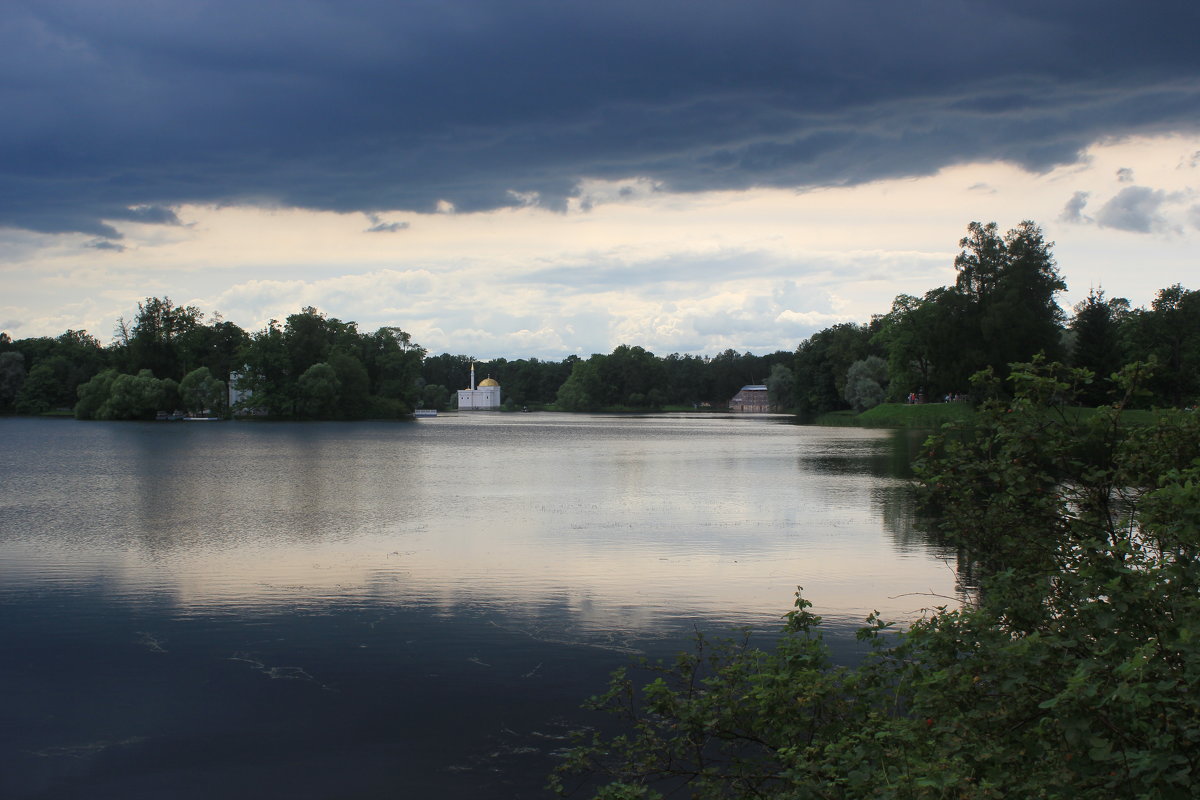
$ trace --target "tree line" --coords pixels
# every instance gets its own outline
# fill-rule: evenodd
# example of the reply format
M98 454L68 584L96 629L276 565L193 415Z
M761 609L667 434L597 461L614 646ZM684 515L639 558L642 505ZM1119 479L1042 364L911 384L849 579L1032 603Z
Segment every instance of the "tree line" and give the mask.
M164 410L225 413L230 382L246 396L254 411L280 418L395 418L407 415L420 400L419 377L424 351L400 328L385 327L366 334L354 323L332 318L309 306L252 334L215 314L209 321L196 307L174 305L169 298L147 298L132 321L119 320L113 341L106 347L85 331L69 331L59 336L16 340L0 334L0 411L34 414L54 409L71 409L81 419L147 419Z
M996 224L971 222L955 262L955 285L932 289L921 296L897 295L889 312L874 316L868 324L842 323L821 331L799 344L794 369L796 411L804 416L851 408L862 410L884 401L937 400L967 395L972 374L988 368L1003 381L1014 362L1026 362L1035 355L1089 370L1095 377L1079 398L1090 405L1112 401L1117 390L1111 378L1123 365L1137 360L1159 365L1137 404L1182 407L1200 399L1200 293L1177 284L1159 290L1149 307L1133 309L1126 298L1109 298L1096 287L1066 315L1055 299L1066 288L1052 254L1052 247L1036 224L1026 221L1001 236Z
M554 408L570 410L724 407L744 384L766 384L772 407L807 417L844 409L863 410L884 401L933 400L966 396L971 374L988 367L1003 380L1012 364L1039 354L1092 372L1097 378L1080 396L1091 404L1112 399L1111 375L1131 360L1159 365L1138 403L1162 406L1193 405L1200 396L1200 293L1175 285L1161 289L1148 307L1134 309L1125 298L1110 298L1096 288L1067 315L1055 299L1066 287L1040 227L1027 221L1001 235L996 223L970 222L955 261L956 283L917 295L897 295L890 310L863 324L841 323L817 332L795 349L760 355L729 350L712 357L673 353L662 358L636 345L621 344L610 353L553 360L497 358L477 366L477 376L497 379L507 408ZM360 331L356 322L331 318L311 306L251 333L216 314L208 319L196 308L153 297L140 304L133 320L119 319L113 339L107 346L86 331L68 330L59 336L14 340L0 332L0 412L34 414L70 408L81 418L121 419L150 417L163 410L223 413L231 382L255 411L279 418L397 418L419 407L446 409L456 406L455 390L468 386L472 356L444 354L431 356L398 327Z

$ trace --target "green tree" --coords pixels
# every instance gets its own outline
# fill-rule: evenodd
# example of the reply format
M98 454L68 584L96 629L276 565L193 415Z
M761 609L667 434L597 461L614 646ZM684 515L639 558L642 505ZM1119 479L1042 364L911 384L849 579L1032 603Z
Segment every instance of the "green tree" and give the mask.
M148 368L155 376L179 380L185 372L184 355L180 347L181 339L203 323L203 314L193 306L175 306L169 298L150 297L138 305L138 312L131 327L121 324L122 351L120 359L126 371L133 373Z
M63 387L63 382L60 376L67 364L60 355L50 359L45 359L34 366L26 377L17 396L15 404L16 410L22 414L41 414L57 406L57 402Z
M946 317L957 322L947 334L957 350L965 354L979 353L982 359L970 365L968 371L960 368L954 377L961 382L970 372L990 366L999 376L1006 376L1009 363L1024 361L1039 353L1051 358L1059 357L1062 312L1054 296L1065 288L1051 253L1052 243L1046 242L1040 228L1032 221L1024 221L1001 237L996 224L973 222L968 225L968 235L959 242L962 250L955 260L957 275L954 293L967 302L960 305L952 295L945 298L947 309L958 305L960 312Z
M22 355L29 374L34 374L34 382L27 388L25 398L19 402L25 413L38 413L50 408L71 408L75 403L77 387L100 371L107 362L107 355L97 340L84 331L69 330L57 337L39 337L9 342L7 351Z
M854 410L860 412L880 404L886 395L886 388L888 381L887 362L877 356L869 356L853 363L848 369L844 389L844 397Z
M335 352L330 357L328 363L335 374L338 388L335 416L347 419L360 419L366 416L370 402L370 380L366 369L358 359L351 355L341 352Z
M851 364L871 354L873 333L869 327L851 323L844 323L822 330L800 344L795 356L796 406L803 417L849 407L844 399L845 381Z
M1096 376L1094 384L1081 390L1081 400L1088 404L1098 405L1109 401L1116 387L1108 381L1126 361L1127 354L1121 328L1130 316L1129 302L1123 298L1106 299L1103 291L1092 289L1085 300L1076 305L1070 327L1074 337L1071 359L1073 366L1089 370Z
M452 391L468 388L470 368L473 359L466 355L452 355L447 352L439 355L425 358L422 363L420 373L426 384L439 384L445 386Z
M371 393L399 403L404 413L409 413L416 405L421 390L422 360L426 352L412 342L409 334L396 327L385 327L378 330L366 340L367 364L369 373Z
M25 356L20 352L10 351L0 353L0 412L5 412L13 410L16 399L26 378L25 363Z
M255 408L263 409L272 416L290 416L296 412L298 400L297 379L291 372L291 362L282 326L275 320L271 320L266 327L254 334L243 353L244 370L236 387L251 394L249 402Z
M1002 270L989 299L982 309L981 331L988 360L984 366L991 366L999 375L1006 376L1010 363L1027 361L1039 353L1052 361L1062 357L1061 338L1064 315L1055 298L1058 293L1066 289L1051 253L1052 243L1046 242L1040 228L1032 221L1024 221L1006 234L1003 248L1004 258Z
M320 362L309 367L299 378L298 387L301 413L308 417L323 418L333 417L337 414L339 395L341 387L335 370L328 363Z
M143 369L137 375L121 374L113 377L108 387L107 397L95 412L95 419L118 420L153 419L158 411L170 410L178 407L180 403L178 384L170 379L157 379L149 369Z
M214 314L212 323L198 325L180 334L175 342L184 373L199 367L207 367L214 378L225 381L231 373L239 370L243 367L242 352L249 343L250 337L243 329L231 322L222 319L219 314Z
M672 404L698 405L705 402L712 403L715 397L711 387L712 383L707 373L705 360L698 356L673 353L663 359L666 389L668 394L667 401ZM784 407L792 405L789 396L783 403Z
M597 365L600 388L600 405L606 406L648 407L652 405L648 399L652 391L661 389L666 374L660 361L653 354L638 346L620 345L609 355L601 358Z
M450 407L451 397L449 390L444 386L438 385L427 385L423 387L421 398L421 407L435 409L440 411L446 410Z
M1200 401L1200 292L1187 290L1178 283L1158 292L1149 309L1141 309L1133 314L1130 327L1136 355L1140 358L1154 357L1161 366L1150 387L1156 404L1180 407Z
M778 363L772 366L770 374L766 381L769 403L772 408L778 410L785 410L791 407L795 393L795 375L786 365Z
M113 384L119 373L114 369L110 368L99 373L77 388L78 400L75 406L75 415L77 419L99 419L99 412L109 398Z
M308 368L317 363L325 362L333 349L337 348L346 353L357 353L363 345L355 323L329 318L311 305L302 309L299 313L287 316L283 330L283 336L290 363L290 374L295 376L302 375Z
M186 375L179 385L179 393L184 410L194 413L209 412L220 415L225 410L227 396L227 387L225 382L214 377L208 367L199 367Z
M968 234L959 241L961 252L955 259L954 265L957 272L956 289L980 307L986 307L1006 268L1007 255L1005 242L999 233L997 222L984 223L974 221L968 224Z
M888 374L892 377L889 395L892 400L901 400L909 394L925 392L933 388L934 354L937 350L934 326L936 309L935 301L901 293L894 300L890 312L879 320L878 329L871 341L887 353Z
M596 410L604 405L604 388L601 382L599 364L604 355L594 354L588 360L575 361L571 374L558 390L556 396L556 403L559 408L566 411L581 411Z

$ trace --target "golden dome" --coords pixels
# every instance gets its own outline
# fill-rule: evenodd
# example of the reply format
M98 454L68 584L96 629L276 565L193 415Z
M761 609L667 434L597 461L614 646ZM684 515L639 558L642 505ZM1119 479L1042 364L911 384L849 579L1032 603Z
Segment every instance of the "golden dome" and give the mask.
M478 385L479 388L490 387L499 387L500 384L495 380L489 377L481 381Z

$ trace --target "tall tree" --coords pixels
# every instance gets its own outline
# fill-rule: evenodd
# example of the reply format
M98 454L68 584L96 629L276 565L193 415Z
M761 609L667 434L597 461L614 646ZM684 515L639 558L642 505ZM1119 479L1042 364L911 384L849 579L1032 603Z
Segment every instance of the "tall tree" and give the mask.
M1133 315L1132 333L1139 359L1152 355L1159 363L1159 370L1152 384L1157 403L1179 407L1200 401L1200 291L1190 291L1177 283L1159 291L1148 310L1141 310Z
M938 310L936 299L927 295L924 299L902 293L894 299L891 311L879 319L878 332L873 336L872 343L882 348L887 354L888 373L891 377L889 388L891 399L900 400L908 395L938 390L933 383L936 354L939 350L936 327Z
M160 298L152 297L138 304L138 312L128 334L121 364L127 373L135 373L147 368L157 377L179 380L185 371L184 354L180 347L180 339L203 323L203 314L193 306L175 306L168 297Z
M1072 359L1073 366L1086 369L1094 374L1094 383L1081 391L1082 400L1089 404L1098 405L1106 402L1114 389L1108 379L1128 361L1121 328L1128 321L1130 313L1129 302L1123 298L1106 298L1103 290L1091 289L1086 299L1075 305L1070 327L1073 334Z
M297 396L296 383L299 376L294 374L283 329L277 320L271 319L265 328L255 333L243 353L244 368L234 387L249 394L249 400L244 401L257 409L261 409L274 416L289 416L296 411Z
M1064 315L1055 298L1058 293L1066 289L1051 253L1052 243L1046 241L1040 228L1031 221L1024 221L1005 235L1003 266L996 284L982 310L981 331L989 364L999 375L1007 377L1010 363L1026 361L1040 353L1051 360L1058 360L1062 354L1061 337Z
M963 383L973 371L990 366L1000 377L1007 377L1010 363L1027 360L1040 352L1051 358L1060 356L1060 337L1063 314L1054 297L1065 288L1051 253L1052 243L1046 242L1040 228L1032 221L1024 221L1001 237L995 223L970 222L967 236L960 240L962 250L955 260L957 275L955 287L939 296L943 309L944 335L950 337L961 361L952 378Z

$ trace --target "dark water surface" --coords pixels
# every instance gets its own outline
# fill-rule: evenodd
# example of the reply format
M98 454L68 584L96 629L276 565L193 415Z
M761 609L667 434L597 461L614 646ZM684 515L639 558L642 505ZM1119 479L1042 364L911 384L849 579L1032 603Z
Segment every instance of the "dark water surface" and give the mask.
M937 600L916 593L954 594L953 576L941 555L911 529L911 502L904 475L910 442L888 431L797 427L775 417L518 415L477 413L404 423L90 423L45 419L0 419L0 798L537 798L568 728L591 721L577 706L633 655L666 656L686 645L690 633L747 625L774 632L800 584L833 629L858 623L874 608L893 618L909 618Z

